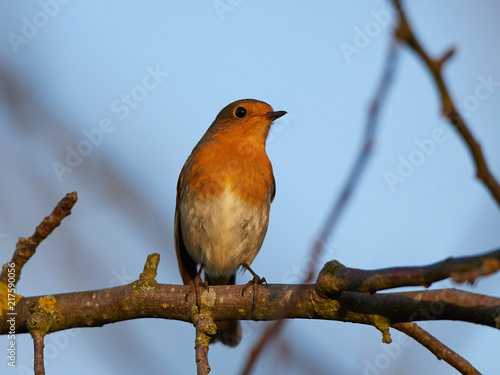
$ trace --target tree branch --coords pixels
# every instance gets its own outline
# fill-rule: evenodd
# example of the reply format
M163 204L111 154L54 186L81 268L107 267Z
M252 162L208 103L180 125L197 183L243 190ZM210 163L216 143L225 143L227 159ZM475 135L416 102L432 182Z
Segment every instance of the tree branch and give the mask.
M454 289L440 289L411 292L387 293L377 293L372 295L359 292L342 292L338 300L340 305L347 308L348 313L365 315L372 314L386 317L392 323L443 320L457 320L484 325L500 329L500 298L477 294Z
M271 320L289 318L324 319L373 325L385 333L386 325L404 322L431 320L458 320L500 328L500 299L452 289L394 293L379 293L371 294L355 291L339 291L334 287L324 287L330 282L335 282L326 271L322 271L315 284L290 285L274 284L256 286L255 306L253 292L242 293L243 286L210 286L201 292L199 305L203 307L203 313L215 321L232 319L245 320ZM149 257L140 279L128 285L98 290L60 294L51 296L21 298L16 307L16 333L28 333L28 321L31 315L30 308L36 305L51 316L51 323L47 333L78 327L95 327L126 320L142 318L160 318L180 320L197 324L198 306L195 293L189 293L191 286L159 284L148 276L144 276L159 259L158 253ZM0 324L0 334L8 334L10 327L4 311Z
M67 194L57 205L49 216L45 217L40 225L38 225L33 235L27 239L20 237L11 261L3 265L0 277L0 282L7 283L8 275L8 264L15 264L15 279L14 286L19 281L22 268L24 265L34 254L38 245L59 226L62 220L67 216L71 214L71 210L77 201L77 191Z
M365 270L348 268L336 261L330 261L323 268L318 279L325 283L318 286L328 295L343 291L357 291L371 293L382 290L406 286L429 286L434 282L449 278L458 283L467 282L472 284L478 277L492 274L500 269L500 249L475 256L455 258L450 258L427 266L407 267L399 267L375 270Z

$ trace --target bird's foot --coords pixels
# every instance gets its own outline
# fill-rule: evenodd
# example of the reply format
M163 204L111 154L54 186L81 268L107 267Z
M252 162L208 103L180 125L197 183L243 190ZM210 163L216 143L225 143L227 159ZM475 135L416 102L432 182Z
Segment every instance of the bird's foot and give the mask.
M247 270L252 274L253 278L243 286L242 295L243 295L246 290L250 287L253 287L254 297L255 298L257 290L258 289L256 289L258 285L265 284L267 288L268 285L266 279L260 277L251 269L247 263L242 263L241 266Z

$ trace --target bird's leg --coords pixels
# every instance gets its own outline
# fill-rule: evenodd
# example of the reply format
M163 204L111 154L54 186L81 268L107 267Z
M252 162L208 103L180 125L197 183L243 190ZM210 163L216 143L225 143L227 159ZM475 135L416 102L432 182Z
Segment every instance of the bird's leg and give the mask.
M250 267L247 263L244 262L240 265L247 270L252 274L253 278L247 283L243 286L242 294L243 296L244 291L246 291L248 287L253 286L254 296L254 305L256 296L257 288L258 285L265 284L267 287L267 282L265 278L262 278L257 275Z
M255 284L259 285L262 284L266 284L267 287L267 282L265 278L260 278L250 267L246 262L243 262L242 264L241 262L241 266L247 270L252 274L253 278L253 279L248 282L248 283L244 285L247 286Z
M197 274L193 280L187 293L185 297L186 301L189 294L193 292L195 293L196 300L197 306L201 306L201 302L200 300L201 296L200 287L208 288L208 283L207 281L203 282L201 276L204 266L202 263Z

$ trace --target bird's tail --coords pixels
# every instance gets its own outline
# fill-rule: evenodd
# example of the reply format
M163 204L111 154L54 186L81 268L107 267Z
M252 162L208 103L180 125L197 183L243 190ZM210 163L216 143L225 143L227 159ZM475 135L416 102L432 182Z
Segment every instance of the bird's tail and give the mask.
M241 326L240 322L236 320L227 320L225 321L219 321L215 322L217 327L217 331L216 335L212 337L211 343L220 342L225 345L229 347L233 347L237 346L240 342L242 337L242 333Z

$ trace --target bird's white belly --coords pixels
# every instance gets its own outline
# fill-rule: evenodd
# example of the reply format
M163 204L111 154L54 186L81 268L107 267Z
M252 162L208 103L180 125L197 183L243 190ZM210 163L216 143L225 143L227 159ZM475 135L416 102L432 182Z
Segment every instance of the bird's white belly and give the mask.
M229 276L234 274L243 262L250 264L260 249L267 230L270 210L269 204L263 207L250 205L241 200L227 189L220 197L207 200L200 201L193 197L188 197L180 208L183 238L189 255L198 263L203 264L206 273L212 276Z

